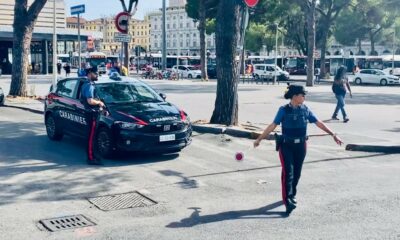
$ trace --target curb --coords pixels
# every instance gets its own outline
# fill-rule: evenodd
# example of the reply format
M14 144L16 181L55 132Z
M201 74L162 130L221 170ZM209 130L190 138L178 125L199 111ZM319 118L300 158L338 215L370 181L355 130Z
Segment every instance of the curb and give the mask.
M221 134L225 134L234 137L252 139L257 139L260 134L261 136L261 133L254 131L247 130L241 129L237 129L228 127L212 126L208 126L193 124L192 127L193 131L199 132L200 133ZM274 140L275 138L274 132L270 134L270 135L265 138L268 140Z
M3 107L14 108L23 110L38 114L44 114L44 111L42 110L30 109L32 108L18 106L10 105L5 104L4 106L3 104Z
M394 153L400 153L400 146L388 146L370 145L365 145L353 144L350 144L346 145L346 150L349 151L355 151L370 152L374 152L389 153L387 154Z

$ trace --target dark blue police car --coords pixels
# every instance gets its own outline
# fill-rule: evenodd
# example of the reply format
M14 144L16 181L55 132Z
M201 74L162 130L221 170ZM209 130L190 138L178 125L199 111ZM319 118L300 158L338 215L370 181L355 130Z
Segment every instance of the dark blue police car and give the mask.
M145 83L131 78L119 77L112 79L108 77L100 77L95 86L97 98L101 99L106 105L106 111L99 115L97 119L97 128L94 143L102 157L111 157L114 151L137 151L178 152L191 143L192 128L188 115L182 110L165 100L166 96L158 93ZM93 111L93 109L86 109L80 100L81 88L86 78L67 78L58 82L56 87L50 91L45 102L45 123L48 137L52 140L61 140L64 134L87 138L89 124L86 119L87 111Z

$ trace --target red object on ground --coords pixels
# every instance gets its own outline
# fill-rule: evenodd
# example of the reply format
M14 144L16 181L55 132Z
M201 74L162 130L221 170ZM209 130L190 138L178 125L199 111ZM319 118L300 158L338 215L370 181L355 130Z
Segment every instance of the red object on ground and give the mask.
M235 159L238 161L242 161L244 158L244 154L241 152L237 152L235 155Z

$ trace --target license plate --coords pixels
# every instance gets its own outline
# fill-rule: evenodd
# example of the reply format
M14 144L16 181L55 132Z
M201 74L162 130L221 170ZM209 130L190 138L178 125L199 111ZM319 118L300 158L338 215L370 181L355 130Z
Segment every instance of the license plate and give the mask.
M160 138L160 142L173 141L175 140L175 134L170 134L172 135L161 135Z

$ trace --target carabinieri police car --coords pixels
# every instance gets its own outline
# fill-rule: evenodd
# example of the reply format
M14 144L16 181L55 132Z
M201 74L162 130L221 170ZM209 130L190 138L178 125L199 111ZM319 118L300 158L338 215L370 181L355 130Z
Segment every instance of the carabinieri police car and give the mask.
M178 152L191 143L192 127L188 115L182 110L165 100L167 96L158 93L145 83L131 78L117 76L114 80L109 77L99 77L95 84L97 98L101 99L106 105L106 114L99 114L94 144L102 157L111 157L114 151L135 151ZM64 134L87 138L89 123L85 116L87 116L87 111L94 111L90 109L86 109L80 100L81 88L86 78L68 78L59 81L46 97L45 106L45 123L48 137L52 140L61 140Z

